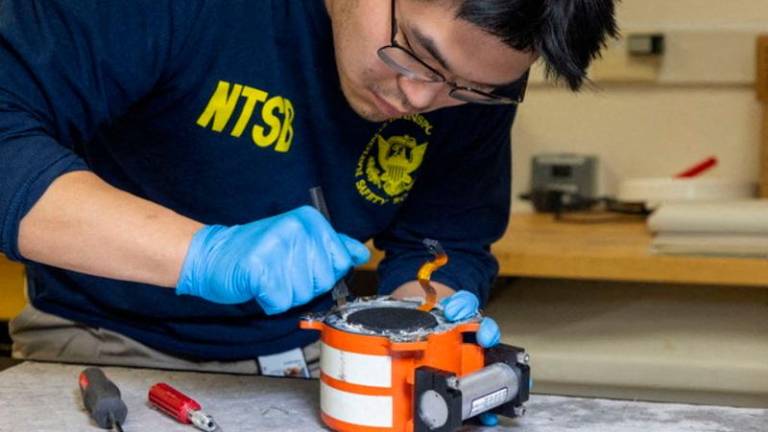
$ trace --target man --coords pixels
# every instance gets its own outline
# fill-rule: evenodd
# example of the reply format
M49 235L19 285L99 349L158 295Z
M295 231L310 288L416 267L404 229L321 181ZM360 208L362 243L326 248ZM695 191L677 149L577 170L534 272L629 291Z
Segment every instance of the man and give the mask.
M26 264L31 305L12 324L15 355L19 358L251 373L267 373L277 354L277 364L316 359L315 334L296 329L298 316L330 307L329 289L351 268L369 259L362 242L372 237L387 256L379 268L380 294L421 295L415 271L429 257L420 242L426 237L440 240L452 261L434 275L449 319L460 320L474 313L485 300L498 267L488 248L504 231L509 209L509 131L531 64L539 58L574 90L581 86L588 65L615 30L612 0L300 0L268 1L136 0L128 3L81 0L1 0L0 5L0 251ZM308 189L319 185L325 190L334 228L309 204ZM478 338L489 346L499 340L496 325L486 320Z

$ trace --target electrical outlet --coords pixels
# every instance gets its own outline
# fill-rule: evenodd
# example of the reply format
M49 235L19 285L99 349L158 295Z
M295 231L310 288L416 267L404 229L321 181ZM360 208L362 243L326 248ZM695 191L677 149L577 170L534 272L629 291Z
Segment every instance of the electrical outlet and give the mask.
M609 41L607 47L602 53L602 57L592 64L589 73L591 79L598 82L621 82L644 83L653 83L658 81L663 55L631 55L631 43L634 34L629 34L628 37Z
M595 62L590 71L590 77L596 82L613 82L650 83L664 85L750 85L754 82L755 40L759 33L751 29L730 29L676 28L672 27L652 29L625 29L625 38L611 41L603 53L603 58ZM663 49L656 55L633 55L631 42L634 38L648 36L663 37Z
M768 75L768 66L755 67L755 42L757 38L761 41L757 49L763 65L768 64L768 35L752 28L736 29L680 28L654 28L638 27L624 29L624 37L617 40L609 40L601 58L594 60L589 71L589 78L598 83L628 83L662 85L707 86L752 86L755 82L755 71ZM638 55L633 39L648 37L663 38L663 48L654 49L653 40L649 40L651 55ZM538 61L529 78L529 84L542 84L546 82L542 64ZM762 80L762 100L768 101L768 76Z

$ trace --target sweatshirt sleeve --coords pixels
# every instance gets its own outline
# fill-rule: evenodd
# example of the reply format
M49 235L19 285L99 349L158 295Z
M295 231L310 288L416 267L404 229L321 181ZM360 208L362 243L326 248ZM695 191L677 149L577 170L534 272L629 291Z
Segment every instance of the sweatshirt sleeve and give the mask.
M180 43L194 14L192 2L173 2L169 0L99 1L55 0L1 0L0 5L0 251L13 260L22 260L18 248L19 223L55 179L67 172L88 169L83 147L103 127L127 112L130 106L168 79L173 72L167 60L185 47Z
M459 128L445 141L433 143L438 148L433 155L427 154L423 174L417 181L395 222L386 231L375 238L375 246L385 251L385 257L378 269L380 294L389 294L404 283L415 280L418 269L425 261L433 259L422 242L426 238L438 240L446 251L449 258L448 264L436 271L431 279L444 284L457 291L466 290L478 296L483 306L487 301L491 286L498 272L498 263L490 252L490 245L504 234L508 221L511 189L510 169L511 159L510 132L516 109L508 107L471 107L475 115L463 117L461 124L471 124L474 135L467 136L467 129Z

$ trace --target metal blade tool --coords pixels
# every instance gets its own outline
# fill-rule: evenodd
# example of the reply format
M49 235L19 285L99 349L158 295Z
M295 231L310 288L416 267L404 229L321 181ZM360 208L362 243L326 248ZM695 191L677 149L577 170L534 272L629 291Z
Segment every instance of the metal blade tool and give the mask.
M309 189L312 204L326 219L331 224L331 219L321 186L317 186ZM350 290L343 276L334 286L332 290L332 297L338 307L343 306L347 303L347 298L350 294Z

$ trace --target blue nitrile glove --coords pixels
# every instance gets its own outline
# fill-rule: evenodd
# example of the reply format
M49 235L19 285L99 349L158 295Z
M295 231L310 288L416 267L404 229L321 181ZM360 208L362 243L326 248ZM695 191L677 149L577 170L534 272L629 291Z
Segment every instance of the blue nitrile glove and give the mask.
M474 294L468 291L461 290L447 297L443 298L440 302L443 307L444 314L447 319L452 322L460 321L471 317L477 314L479 307L479 300Z
M478 313L479 305L479 300L473 293L463 290L457 292L450 296L443 298L440 302L443 307L443 313L447 320L453 322L460 321L471 317ZM499 343L500 339L500 330L496 322L492 319L488 317L484 317L476 334L476 338L479 345L485 348L489 348Z
M478 312L479 304L478 298L473 294L467 291L459 291L454 294L441 300L446 319L453 322L466 319L474 315ZM496 322L492 318L484 317L481 321L480 326L476 334L477 343L484 348L489 348L498 344L500 340L500 330ZM476 418L485 426L496 426L498 423L498 418L496 414L487 412L481 414Z
M483 426L493 427L498 425L498 417L496 414L489 412L485 412L478 415L478 419Z
M175 293L198 296L216 303L233 304L255 300L270 315L283 312L293 307L307 303L317 296L326 292L354 266L366 262L370 256L368 249L360 242L335 231L321 213L312 207L304 206L292 211L246 224L227 227L219 225L205 226L195 233L186 256Z

